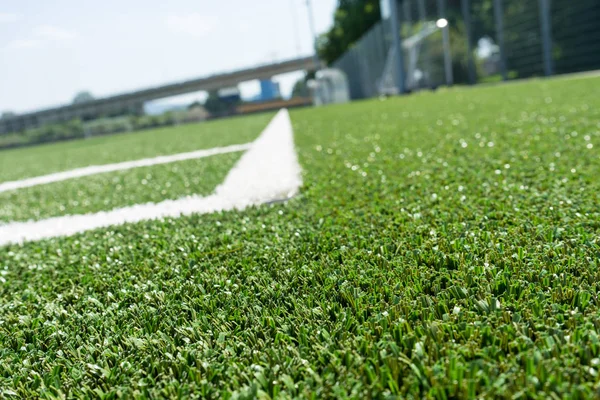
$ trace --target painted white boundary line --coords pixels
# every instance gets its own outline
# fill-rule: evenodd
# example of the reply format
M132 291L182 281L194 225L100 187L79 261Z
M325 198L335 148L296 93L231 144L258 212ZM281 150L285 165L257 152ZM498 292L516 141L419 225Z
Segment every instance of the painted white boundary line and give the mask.
M156 165L207 157L215 155L248 150L252 143L246 143L208 149L205 149L189 152L143 159L103 165L95 165L51 174L15 181L11 181L0 183L0 193L13 190L57 182L65 180L98 174Z
M199 213L209 213L224 210L241 209L271 201L288 198L296 194L302 183L301 172L294 146L292 127L287 110L281 110L228 174L223 183L217 187L215 193L206 197L190 196L176 200L169 200L154 204L150 203L121 208L110 211L79 215L57 217L39 221L17 222L0 225L0 245L30 241L61 236L67 236L97 228L154 219Z

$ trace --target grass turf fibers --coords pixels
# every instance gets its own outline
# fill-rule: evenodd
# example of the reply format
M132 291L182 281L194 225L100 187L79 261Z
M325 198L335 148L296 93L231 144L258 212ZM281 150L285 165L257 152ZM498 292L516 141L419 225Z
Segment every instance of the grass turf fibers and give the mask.
M120 134L96 137L89 139L43 145L34 147L0 151L0 182L16 180L93 165L107 164L173 154L236 144L241 144L253 141L267 125L275 113L266 113L246 117L211 121L198 124L189 124L176 127L155 129L129 134Z
M587 398L600 396L599 209L600 80L594 79L531 82L484 88L461 89L292 112L292 117L305 185L300 195L287 203L253 208L241 213L231 212L141 223L2 249L0 253L0 385L4 397L122 397L291 398L423 398Z
M190 160L95 175L0 193L0 222L35 220L58 216L90 213L150 202L156 203L168 199L175 199L193 194L206 195L212 193L217 185L221 183L242 153L238 152Z

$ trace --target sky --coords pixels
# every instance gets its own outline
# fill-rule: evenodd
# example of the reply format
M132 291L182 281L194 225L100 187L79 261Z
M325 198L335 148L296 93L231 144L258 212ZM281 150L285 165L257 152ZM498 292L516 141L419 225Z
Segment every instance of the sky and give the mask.
M22 112L70 103L77 92L89 90L96 98L256 65L312 54L312 38L309 27L306 0L112 0L94 1L72 0L0 0L0 111ZM320 34L332 25L336 0L311 0L316 30ZM301 73L277 77L284 94L288 94ZM257 81L241 85L242 94L247 97L257 94L259 90ZM203 96L193 94L167 100L179 103L190 102Z

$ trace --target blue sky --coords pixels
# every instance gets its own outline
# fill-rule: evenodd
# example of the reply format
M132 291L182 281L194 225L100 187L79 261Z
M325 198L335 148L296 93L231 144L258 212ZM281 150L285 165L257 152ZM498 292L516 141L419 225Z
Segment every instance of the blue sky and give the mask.
M98 97L253 65L311 54L312 46L305 0L114 0L94 1L72 0L4 0L0 5L0 112L9 110L19 112L68 103L78 91L88 90ZM321 33L331 26L336 0L312 0L316 29ZM289 91L298 74L278 77L284 93ZM257 82L242 85L243 95L250 96L259 91ZM196 94L169 100L173 102L186 102L201 97Z

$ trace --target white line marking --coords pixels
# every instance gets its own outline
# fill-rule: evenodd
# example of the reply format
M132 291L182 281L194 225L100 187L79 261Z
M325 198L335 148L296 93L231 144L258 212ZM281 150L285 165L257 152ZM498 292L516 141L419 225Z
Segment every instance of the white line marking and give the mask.
M15 181L11 181L0 183L0 193L13 190L51 183L98 174L156 165L188 160L203 158L215 155L248 150L252 143L246 143L200 150L163 156L103 165L95 165L26 179Z
M206 197L190 196L176 200L169 200L154 204L150 203L131 206L110 211L79 215L57 217L39 221L15 222L0 226L0 245L30 241L61 236L67 236L97 228L154 219L199 213L209 213L223 210L242 209L274 200L288 198L296 194L302 184L301 170L294 147L292 126L287 110L281 110L228 174L223 183L217 187L214 194Z

